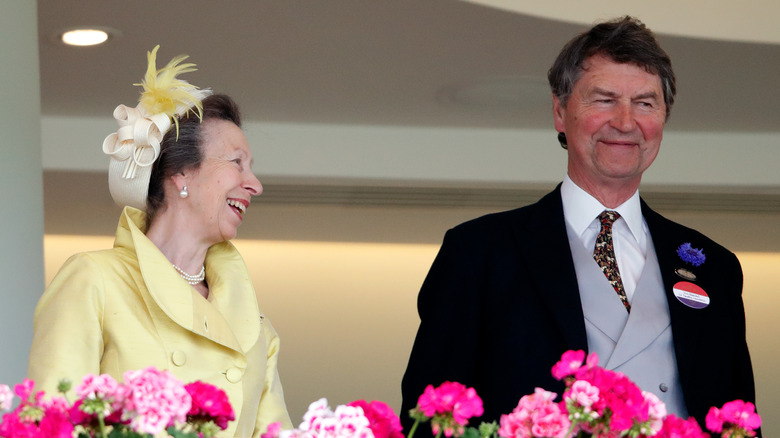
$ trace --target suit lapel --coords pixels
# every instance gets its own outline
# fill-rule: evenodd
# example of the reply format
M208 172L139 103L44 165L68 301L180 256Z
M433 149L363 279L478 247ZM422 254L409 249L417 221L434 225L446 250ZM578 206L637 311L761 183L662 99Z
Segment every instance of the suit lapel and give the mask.
M515 236L520 254L533 278L537 291L547 306L570 349L587 351L587 340L583 314L572 257L568 242L559 185L555 190L544 197L537 203L523 210L524 216L518 219L515 226Z
M659 293L657 289L662 282L660 277L656 254L651 244L648 248L646 263L637 286L632 304L632 309L623 333L606 366L609 369L615 369L639 354L649 346L668 328L670 323L667 299L665 294Z
M689 239L684 232L685 228L670 221L651 209L642 200L642 211L649 228L655 249L667 299L672 327L676 358L681 379L686 380L682 377L696 371L691 369L687 366L696 362L690 355L697 353L699 340L704 334L702 325L696 323L689 318L690 314L686 315L684 311L684 306L679 305L673 293L673 285L682 279L674 273L676 268L682 267L682 263L676 253L677 247Z

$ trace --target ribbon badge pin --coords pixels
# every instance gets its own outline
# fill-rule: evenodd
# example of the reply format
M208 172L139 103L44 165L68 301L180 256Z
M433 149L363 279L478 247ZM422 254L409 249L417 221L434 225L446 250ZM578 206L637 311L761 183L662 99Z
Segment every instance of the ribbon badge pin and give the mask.
M710 304L710 299L707 293L699 286L693 283L685 281L677 282L673 287L673 292L678 301L687 306L696 309L702 309L706 307Z

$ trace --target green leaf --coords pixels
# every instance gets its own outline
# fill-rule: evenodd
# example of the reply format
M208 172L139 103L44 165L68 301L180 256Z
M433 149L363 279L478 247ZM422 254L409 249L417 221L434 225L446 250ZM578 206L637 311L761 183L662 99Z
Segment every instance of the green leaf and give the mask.
M180 430L176 429L176 428L172 426L167 428L167 431L170 436L176 438L198 438L198 434L194 432L187 432Z
M477 428L472 427L468 427L466 428L465 428L464 432L461 436L461 438L480 438L480 433Z
M499 429L499 425L496 421L490 422L492 423L483 422L480 424L479 429L480 436L483 438L491 437L495 437Z
M133 431L128 428L119 427L115 427L108 433L107 437L110 438L153 438L151 434L141 434Z

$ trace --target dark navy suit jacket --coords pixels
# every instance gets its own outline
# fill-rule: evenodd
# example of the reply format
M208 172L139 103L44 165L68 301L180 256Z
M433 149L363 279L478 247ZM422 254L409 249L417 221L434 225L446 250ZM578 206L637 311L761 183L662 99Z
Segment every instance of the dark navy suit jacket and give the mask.
M456 381L475 389L483 399L485 412L483 417L472 422L497 420L514 409L520 398L539 387L562 394L563 385L552 377L550 370L566 350L587 350L586 332L576 276L568 241L559 187L535 204L514 210L483 216L450 229L419 293L418 308L421 322L402 384L403 400L401 418L407 433L412 424L407 414L429 383L436 386L445 381ZM742 270L735 255L702 234L664 218L642 202L642 211L652 237L669 303L676 358L684 397L689 413L703 425L709 408L736 399L755 402L754 380L745 335L745 319L742 298ZM686 266L697 275L696 283L709 295L710 305L703 309L694 309L679 302L672 292L674 283L684 280L673 271L685 265L675 251L685 242L703 250L707 260L699 267ZM428 426L419 429L415 436L428 436Z

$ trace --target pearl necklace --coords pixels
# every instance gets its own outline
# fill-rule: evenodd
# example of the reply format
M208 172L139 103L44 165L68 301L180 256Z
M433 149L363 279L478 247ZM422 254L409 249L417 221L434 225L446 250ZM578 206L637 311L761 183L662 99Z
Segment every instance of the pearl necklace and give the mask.
M172 264L173 268L178 272L181 277L191 285L193 286L202 282L205 280L205 265L202 265L201 271L196 275L190 275L185 272L180 268L174 264Z

